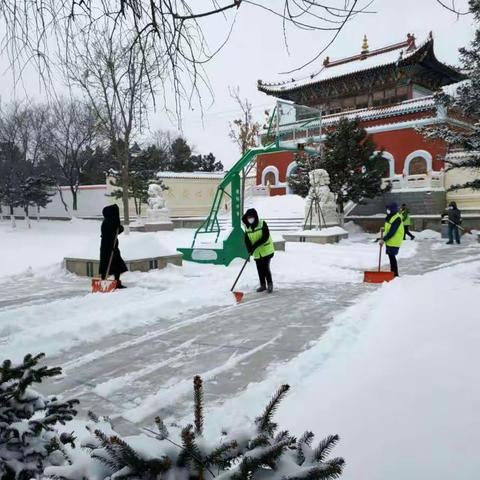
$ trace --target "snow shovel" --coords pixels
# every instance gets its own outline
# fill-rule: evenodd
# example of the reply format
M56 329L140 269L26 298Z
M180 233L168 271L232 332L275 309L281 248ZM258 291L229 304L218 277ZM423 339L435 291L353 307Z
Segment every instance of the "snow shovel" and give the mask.
M243 300L244 293L239 291L234 291L235 287L237 284L246 266L250 259L251 258L247 258L244 263L232 287L230 290L233 294L237 303L241 302L242 298Z
M467 228L465 228L456 223L451 220L447 218L447 221L452 224L457 226L460 230L466 234L472 234L472 233L471 229Z
M380 243L378 267L378 271L364 271L364 282L369 283L381 283L391 281L394 277L394 273L390 271L381 271L381 262L382 250L383 246ZM381 232L381 239L383 239L383 227L380 232Z
M105 280L98 278L92 278L92 293L109 293L115 290L117 286L117 280L108 280L109 275L114 253L114 249L116 245L117 241L118 233L118 229L116 232L112 250L110 256L108 265Z

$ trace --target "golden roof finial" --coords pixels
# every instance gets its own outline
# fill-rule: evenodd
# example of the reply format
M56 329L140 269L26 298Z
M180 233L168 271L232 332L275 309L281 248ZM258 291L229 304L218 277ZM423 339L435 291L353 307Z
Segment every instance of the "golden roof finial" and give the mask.
M361 53L363 54L367 54L369 51L368 39L366 34L365 33L363 40Z

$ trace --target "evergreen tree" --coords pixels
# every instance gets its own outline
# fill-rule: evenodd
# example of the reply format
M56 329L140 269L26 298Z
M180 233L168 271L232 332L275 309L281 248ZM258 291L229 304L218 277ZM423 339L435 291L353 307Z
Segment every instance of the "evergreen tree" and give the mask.
M28 164L23 171L17 172L19 178L18 182L17 197L14 205L23 208L29 229L30 228L29 215L29 211L30 207L44 208L51 202L51 198L55 193L51 190L55 183L52 178L45 174L41 167L33 167Z
M165 191L166 188L161 181L157 179L157 173L163 168L161 163L165 161L165 157L158 152L151 149L144 151L135 143L131 150L129 163L130 165L130 179L128 196L134 200L136 214L141 216L142 210L142 204L147 203L149 197L148 192L149 185L155 183L162 186ZM111 175L114 179L110 182L116 188L112 194L115 198L122 198L123 193L122 186L121 177L117 171L111 171Z
M450 146L460 148L467 154L463 159L453 162L447 162L447 170L466 168L480 171L480 125L478 121L480 117L480 29L478 25L480 21L480 0L469 0L469 8L474 17L477 27L474 38L469 48L460 48L460 57L463 69L469 73L469 80L461 83L452 96L442 91L435 96L439 106L445 110L454 109L464 117L476 120L469 129L452 128L447 125L422 129L424 134L428 138L442 140ZM455 190L463 188L480 189L480 178L475 178L462 184L454 185L449 190Z
M103 469L96 478L139 479L143 480L168 479L210 480L217 477L226 480L276 480L280 479L291 480L309 479L314 480L329 480L341 477L345 461L341 458L327 458L339 439L337 435L330 435L313 447L314 434L306 431L298 440L287 431L279 431L273 417L280 403L289 390L289 385L283 385L272 398L261 415L248 425L243 425L240 431L233 429L224 431L219 443L215 445L203 439L204 411L203 380L198 376L194 378L194 408L193 423L182 428L175 424L167 427L161 418L155 418L157 430L143 429L153 435L147 457L116 433L108 419L90 414L91 422L87 427L90 437L83 442L82 446L90 451L92 462L97 462ZM74 462L72 466L47 468L45 474L56 479L82 480L82 471Z
M321 165L330 175L330 189L335 195L339 215L343 224L344 205L350 201L361 203L366 199L371 199L386 192L390 187L382 189L382 174L380 166L382 152L374 153L377 149L375 144L368 136L366 130L362 128L358 119L350 120L342 117L335 128L328 132L324 144L324 157Z
M170 170L176 172L194 172L194 164L192 160L192 151L186 140L181 137L177 137L172 143L170 147L171 160L170 165Z
M38 367L38 363L44 358L43 353L32 357L29 353L20 364L15 364L6 359L0 367L0 478L7 480L26 480L39 477L48 465L61 465L66 462L64 445L69 444L74 445L74 438L67 434L58 435L55 430L56 426L72 420L77 413L74 407L78 403L77 399L63 402L54 397L45 397L31 388L34 383L41 383L44 379L53 377L61 374L61 368Z
M294 159L296 163L296 166L294 170L287 179L289 186L294 194L298 195L304 198L308 196L310 185L309 173L315 169L323 168L322 166L321 157L318 155L309 155L305 153L301 153L299 154L295 154Z
M24 169L23 157L20 150L15 144L8 142L0 145L0 203L1 203L9 207L10 213L13 216L15 205L16 207L19 197L19 172Z
M192 156L190 160L193 163L194 171L207 172L221 172L224 168L221 162L216 160L216 158L212 152L207 155L196 155Z

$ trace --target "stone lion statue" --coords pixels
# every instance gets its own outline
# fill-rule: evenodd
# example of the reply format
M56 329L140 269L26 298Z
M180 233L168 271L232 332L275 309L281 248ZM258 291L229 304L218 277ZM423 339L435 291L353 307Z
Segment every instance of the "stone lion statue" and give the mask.
M148 205L150 210L160 210L166 208L165 200L163 196L163 190L161 186L157 184L151 183L148 188Z
M335 198L329 187L330 181L329 175L327 171L323 169L316 169L309 172L310 186L309 193L306 200L305 211L305 216L307 225L311 223L316 228L338 225L339 221L336 208Z

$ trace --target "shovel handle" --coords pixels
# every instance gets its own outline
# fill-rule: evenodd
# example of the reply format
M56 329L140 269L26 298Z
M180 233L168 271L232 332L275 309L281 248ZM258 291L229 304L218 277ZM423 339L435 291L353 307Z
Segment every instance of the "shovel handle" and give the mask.
M250 259L249 256L245 261L235 281L230 290L232 293L245 268Z
M108 277L110 274L110 270L113 258L115 247L116 246L119 233L119 229L117 229L115 235L114 241L111 253L110 255L107 269L105 279L108 279Z
M381 242L379 245L379 254L378 269L379 273L381 270L381 262L382 250L383 246ZM380 230L380 239L383 240L383 236L384 230L382 227Z
M466 232L467 233L465 228L464 228L460 225L447 218L448 222L456 226L462 231Z

